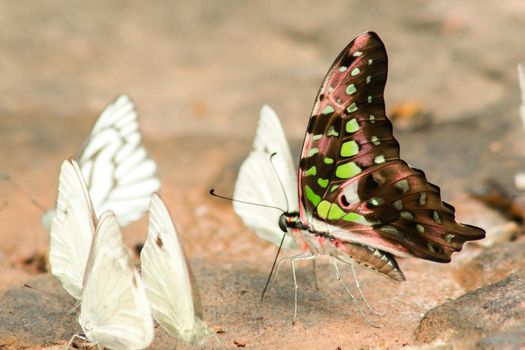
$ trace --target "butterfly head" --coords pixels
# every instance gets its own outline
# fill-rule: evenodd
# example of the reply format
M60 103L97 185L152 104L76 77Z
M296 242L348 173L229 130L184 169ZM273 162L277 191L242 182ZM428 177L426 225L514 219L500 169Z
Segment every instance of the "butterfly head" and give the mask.
M288 233L288 229L290 228L295 229L299 229L304 230L308 228L301 222L300 217L298 212L283 212L279 218L279 227L284 233Z

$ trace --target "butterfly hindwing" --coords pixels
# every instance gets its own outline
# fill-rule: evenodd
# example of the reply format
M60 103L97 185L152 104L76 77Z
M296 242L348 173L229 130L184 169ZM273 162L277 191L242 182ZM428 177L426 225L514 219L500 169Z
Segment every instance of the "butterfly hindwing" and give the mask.
M337 58L326 76L319 93L308 125L302 152L299 171L301 206L301 217L308 222L322 222L336 238L346 241L360 243L398 255L414 255L426 259L443 262L450 261L452 252L459 251L465 241L482 238L485 234L481 229L459 224L455 221L453 207L441 201L438 187L427 182L423 172L409 167L399 156L399 146L392 133L392 125L386 116L383 94L387 76L387 55L383 44L376 33L368 32L354 39Z

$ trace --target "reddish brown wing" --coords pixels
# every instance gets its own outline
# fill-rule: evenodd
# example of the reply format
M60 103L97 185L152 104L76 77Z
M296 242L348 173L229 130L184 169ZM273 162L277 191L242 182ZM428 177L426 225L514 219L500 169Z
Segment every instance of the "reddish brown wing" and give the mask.
M414 255L429 260L444 262L450 261L452 252L459 251L465 241L484 238L484 231L478 228L459 224L455 221L453 207L441 201L439 188L427 181L422 171L411 168L399 158L399 146L392 133L392 126L385 113L383 94L387 76L387 55L383 44L376 33L368 32L357 37L343 50L327 73L318 96L308 125L301 158L299 173L302 220L312 223L314 219L328 224L333 235L342 239L361 243L394 253Z

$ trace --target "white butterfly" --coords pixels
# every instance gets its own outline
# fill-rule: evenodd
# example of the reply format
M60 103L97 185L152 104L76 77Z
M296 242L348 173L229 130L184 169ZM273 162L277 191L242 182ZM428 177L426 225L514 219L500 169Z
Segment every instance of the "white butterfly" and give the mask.
M151 197L150 210L150 218L147 239L141 253L142 276L154 318L172 335L190 344L200 344L211 332L200 318L200 310L196 310L190 274L183 249L178 239L175 228L168 211L160 196L156 193Z
M106 107L97 120L88 138L81 149L77 158L80 168L88 186L94 209L97 215L109 209L113 211L117 216L119 224L123 226L140 218L147 209L151 194L160 188L160 182L157 176L157 165L148 155L143 145L141 136L138 127L138 116L133 103L127 95L122 95ZM43 216L44 227L48 228L55 211L50 211Z
M63 161L60 175L57 205L57 211L51 226L50 259L52 273L59 278L64 288L74 297L81 300L81 309L79 322L89 341L96 343L101 347L117 349L141 349L147 347L153 338L153 322L142 281L132 265L130 253L124 246L116 217L111 211L104 212L97 223L88 192L80 170L75 160Z
M281 125L277 116L272 108L266 105L261 109L260 116L252 151L243 163L240 168L234 191L234 199L281 208L288 212L299 212L298 197L296 192L297 186L297 175L292 158L291 152ZM279 221L282 212L276 209L246 204L234 201L233 206L234 210L241 218L246 226L254 230L259 237L271 242L275 245L279 245L284 234L275 223ZM292 237L286 236L282 247L289 249L293 248L297 245Z

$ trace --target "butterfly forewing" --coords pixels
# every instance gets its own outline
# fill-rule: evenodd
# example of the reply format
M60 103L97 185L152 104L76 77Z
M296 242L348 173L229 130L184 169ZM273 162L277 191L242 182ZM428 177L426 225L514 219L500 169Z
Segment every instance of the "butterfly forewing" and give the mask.
M291 212L298 212L298 201L295 191L297 187L296 169L292 160L291 152L282 127L276 114L269 106L264 106L261 110L260 117L252 150L250 154L241 166L235 186L234 195L235 200L258 204L273 206ZM233 201L233 208L247 226L255 231L258 236L278 246L281 242L284 234L276 224L282 212L274 208L270 208ZM292 237L286 236L282 246L286 249L295 248L296 244Z
M307 129L302 152L299 172L301 208L301 219L309 223L321 222L325 225L318 227L345 241L357 242L398 255L412 254L425 259L444 262L449 261L452 252L459 251L465 241L482 238L485 234L481 229L456 223L452 206L441 201L438 187L429 183L422 171L411 168L399 158L399 145L393 136L391 122L386 118L383 94L387 76L387 57L385 48L377 34L370 32L358 37L348 45L338 57L327 74L317 97Z
M82 290L84 273L96 224L96 219L87 188L78 165L75 160L71 159L63 162L60 173L56 212L53 219L50 232L50 261L52 273L59 278L64 288L76 299L80 299Z
M198 295L192 284L189 267L187 263L183 249L178 239L176 231L168 211L159 195L153 194L150 206L150 222L148 230L148 237L141 252L142 274L146 291L151 307L154 318L171 334L181 339L187 343L201 343L209 333L208 328L197 316L199 312L195 307L194 303L195 295Z

